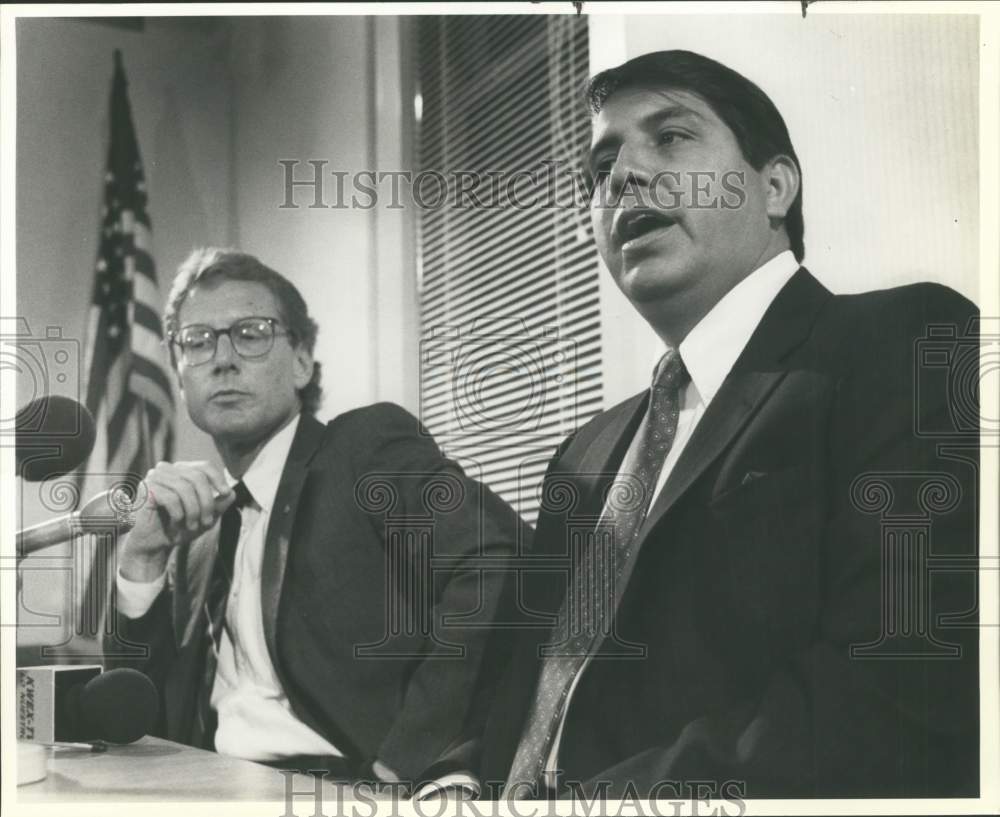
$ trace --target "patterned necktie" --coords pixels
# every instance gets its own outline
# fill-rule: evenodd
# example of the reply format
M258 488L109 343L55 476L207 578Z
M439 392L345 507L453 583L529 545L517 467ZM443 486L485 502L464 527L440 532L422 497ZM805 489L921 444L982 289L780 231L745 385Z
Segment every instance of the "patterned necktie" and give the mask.
M618 597L634 566L637 553L636 540L649 509L659 476L676 434L681 393L688 377L679 353L672 349L663 356L655 372L647 410L623 464L622 473L609 492L602 516L581 565L571 568L570 574L573 585L567 594L552 638L559 646L544 648L538 686L533 705L507 780L507 796L516 799L532 799L560 725L574 679L610 630ZM601 529L610 530L612 537L609 553L602 548ZM597 586L598 593L586 591Z
M241 481L234 486L236 498L223 514L220 525L217 554L205 598L203 610L205 614L207 634L203 666L204 670L196 704L196 716L201 736L201 745L205 748L214 749L214 737L217 721L210 702L215 679L218 657L221 646L221 638L226 619L226 605L233 581L235 558L241 527L243 508L252 503L253 499L245 484Z

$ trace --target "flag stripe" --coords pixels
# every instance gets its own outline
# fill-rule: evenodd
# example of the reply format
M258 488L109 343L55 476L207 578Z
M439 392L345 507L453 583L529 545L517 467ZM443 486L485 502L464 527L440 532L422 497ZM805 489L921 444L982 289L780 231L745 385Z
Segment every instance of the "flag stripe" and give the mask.
M137 277L144 277L152 281L156 289L156 279L155 264L151 255L147 253L144 248L137 246L133 250L133 255ZM160 298L157 290L156 300Z
M158 379L154 379L137 371L133 371L130 378L130 390L133 395L143 400L162 414L170 416L173 409L173 400L169 389L164 390L162 382ZM162 373L157 370L150 369L150 374L155 373L157 378L162 377Z
M145 271L151 271L153 267L152 259L149 253L152 247L152 236L151 229L148 223L137 222L134 229L133 240L134 246L140 253L144 261L145 267Z
M108 427L108 457L110 461L120 460L119 451L133 443L134 427L130 427L134 412L134 405L131 395L127 395L109 408Z
M127 394L127 368L130 360L125 356L118 356L112 362L105 376L106 388L106 395L109 401L113 405L124 399Z
M155 278L155 271L151 277L149 273L142 272L141 267L136 265L137 273L133 281L134 293L134 300L147 306L157 315L157 325L160 324L159 314L160 298L159 290Z

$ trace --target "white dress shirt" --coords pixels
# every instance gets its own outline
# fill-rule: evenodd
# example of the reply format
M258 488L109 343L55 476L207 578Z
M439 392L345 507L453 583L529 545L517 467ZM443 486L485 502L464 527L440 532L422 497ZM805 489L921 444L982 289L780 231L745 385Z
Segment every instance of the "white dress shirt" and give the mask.
M261 570L266 531L279 482L299 421L298 416L273 436L260 451L242 478L254 501L242 510L239 540L235 556L233 581L227 603L227 626L223 629L211 702L219 716L214 745L219 753L251 760L271 760L298 755L343 755L340 751L295 716L270 659L264 636L261 597ZM151 582L136 582L126 579L119 570L117 581L119 609L129 618L138 618L147 611L164 586L165 574ZM232 487L238 481L226 471L226 479Z
M791 251L785 251L763 264L730 290L688 334L679 347L679 352L691 379L682 394L675 439L662 467L651 502L655 502L697 425L776 296L798 269L799 265ZM574 679L563 707L560 723L546 766L545 774L549 786L555 786L555 772L558 768L558 752L567 713L577 683L589 664L588 657ZM631 448L622 463L630 461ZM620 470L618 478L626 476Z

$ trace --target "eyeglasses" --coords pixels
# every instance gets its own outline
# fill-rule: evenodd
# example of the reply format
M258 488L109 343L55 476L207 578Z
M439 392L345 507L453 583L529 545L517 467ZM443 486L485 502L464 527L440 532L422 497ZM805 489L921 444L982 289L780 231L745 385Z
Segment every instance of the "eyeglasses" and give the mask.
M228 335L235 351L244 359L250 359L262 357L272 349L275 336L292 336L292 333L278 330L279 321L274 318L253 316L241 319L227 328L217 329L205 324L190 325L182 328L170 336L169 341L179 347L181 360L188 366L197 366L208 362L213 359L217 348L218 338L222 335Z

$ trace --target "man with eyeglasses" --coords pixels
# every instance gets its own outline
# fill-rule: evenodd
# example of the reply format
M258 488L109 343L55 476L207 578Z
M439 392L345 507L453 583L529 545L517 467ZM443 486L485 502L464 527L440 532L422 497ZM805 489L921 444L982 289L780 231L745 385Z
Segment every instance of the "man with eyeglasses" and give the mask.
M394 404L382 403L342 414L324 426L313 416L320 397L320 366L312 357L318 328L295 286L252 256L214 249L198 251L180 268L164 313L170 355L185 405L194 424L211 436L225 470L210 461L159 463L145 477L149 501L137 510L135 526L120 547L117 601L119 639L149 646L149 656L138 663L162 691L161 734L171 739L284 768L321 771L343 780L362 778L410 784L437 779L441 784L469 782L459 774L476 748L484 679L495 677L488 624L497 613L503 573L471 565L469 558L507 559L522 532L520 519L505 503L446 458L415 418ZM426 560L430 548L448 564L432 572ZM391 518L402 522L402 541L387 534ZM388 611L403 608L403 626L393 626ZM434 492L447 494L454 501L436 502ZM128 661L108 655L108 664Z

